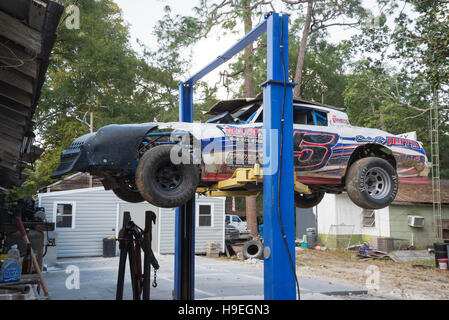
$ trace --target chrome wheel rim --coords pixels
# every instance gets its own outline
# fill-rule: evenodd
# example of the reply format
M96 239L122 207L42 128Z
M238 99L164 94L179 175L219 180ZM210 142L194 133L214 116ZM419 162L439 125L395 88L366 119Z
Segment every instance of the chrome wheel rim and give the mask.
M365 175L365 179L364 184L366 192L367 191L371 198L376 199L382 199L386 197L390 193L391 187L391 182L388 173L383 169L379 167L375 167L368 170Z

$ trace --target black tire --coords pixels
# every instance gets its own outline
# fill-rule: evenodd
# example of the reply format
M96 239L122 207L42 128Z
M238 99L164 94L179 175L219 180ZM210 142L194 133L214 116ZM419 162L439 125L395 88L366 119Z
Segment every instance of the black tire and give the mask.
M171 208L180 206L184 204L194 196L199 182L199 169L197 165L192 164L191 157L183 154L182 163L174 165L170 157L172 148L178 148L178 146L166 145L161 145L150 149L140 159L136 169L136 184L139 191L145 200L158 207Z
M392 165L387 161L381 158L375 157L366 157L358 160L351 165L346 176L346 190L351 200L357 205L366 209L380 209L386 207L395 199L398 189L398 177L396 172Z
M326 192L318 191L313 191L312 194L302 194L295 192L294 195L295 202L295 206L301 208L311 208L319 204L323 198L325 193Z
M118 181L119 187L117 188L113 188L112 190L117 197L127 202L136 203L142 202L145 200L140 193L135 184L135 183L134 179L122 179Z
M245 242L242 249L243 258L248 259L252 258L257 259L263 259L263 247L262 243L258 240L250 240L246 242Z

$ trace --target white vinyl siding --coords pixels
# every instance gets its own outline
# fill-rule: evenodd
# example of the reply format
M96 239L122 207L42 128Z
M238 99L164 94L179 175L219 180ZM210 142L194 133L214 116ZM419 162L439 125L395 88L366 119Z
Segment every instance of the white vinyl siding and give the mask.
M58 258L67 257L98 256L103 255L103 238L117 235L119 222L120 205L133 205L117 198L112 191L105 191L103 187L55 192L38 194L40 206L45 208L47 220L54 223L56 215L54 207L56 203L74 203L73 211L72 228L55 228L58 234L57 253ZM224 251L224 232L225 198L196 197L196 203L212 204L212 227L195 227L195 253L206 253L206 242L221 242L221 251ZM157 252L161 254L174 254L175 209L157 208L158 239L154 239L157 243Z
M54 223L56 215L53 210L55 203L65 203L70 202L75 203L75 214L73 217L73 228L56 228L55 230L58 234L57 253L57 257L101 256L103 252L103 238L115 235L117 210L117 198L112 191L105 191L102 187L96 188L75 190L47 193L39 195L40 201L40 206L45 208L47 219Z
M208 198L210 197L197 196L195 200L196 211L195 224L195 254L206 253L206 244L209 242L217 242L221 244L220 251L224 253L224 235L225 205L225 197ZM160 246L160 253L165 254L173 254L175 246L175 209L162 209L161 214L160 237L159 236ZM198 225L198 205L211 205L212 218L211 218L212 226L204 227Z

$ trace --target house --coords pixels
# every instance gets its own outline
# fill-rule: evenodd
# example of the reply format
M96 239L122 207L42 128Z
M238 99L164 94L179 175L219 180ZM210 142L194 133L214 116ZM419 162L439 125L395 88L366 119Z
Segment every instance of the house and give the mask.
M313 209L317 219L317 229L319 242L329 247L345 247L349 245L365 241L369 243L376 238L393 238L394 248L414 246L418 249L425 249L437 241L435 225L439 219L433 215L432 184L400 184L397 196L390 206L379 210L369 210L363 209L353 204L346 193L338 194L326 194L321 203ZM449 239L449 181L442 179L441 184L442 216L440 221L443 231L443 239ZM424 223L415 223L417 221Z
M134 222L144 229L144 211L151 210L156 214L157 218L152 230L153 234L152 250L161 254L169 254L174 253L175 208L158 208L146 202L138 203L128 203L118 198L111 190L107 191L102 187L94 187L42 193L38 194L38 205L45 208L47 220L55 223L55 231L57 235L57 258L70 257L101 256L103 248L103 239L112 236L117 236L122 224L123 212L129 211ZM220 251L224 252L224 240L225 198L220 197L214 198L210 197L196 196L196 209L195 250L197 254L206 253L206 244L211 241L220 243Z

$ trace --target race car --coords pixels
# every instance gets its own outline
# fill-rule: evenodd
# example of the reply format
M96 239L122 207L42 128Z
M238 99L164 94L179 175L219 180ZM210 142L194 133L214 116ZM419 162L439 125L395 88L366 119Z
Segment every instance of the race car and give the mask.
M60 165L50 177L57 178L72 172L81 171L100 177L106 190L112 190L122 200L130 202L146 201L158 207L177 207L191 199L200 187L209 187L229 178L240 168L251 167L256 164L263 165L263 102L262 95L252 99L239 99L220 101L206 113L212 117L204 123L189 123L179 122L118 125L113 124L101 128L96 132L78 137L61 155ZM297 181L308 187L309 192L295 192L296 207L309 208L318 204L326 193L338 193L347 192L351 200L361 208L376 209L388 206L395 198L400 180L416 183L428 183L429 164L422 143L402 135L395 135L379 130L352 126L342 109L302 99L293 99L293 114L294 168ZM262 191L263 180L243 185L235 191Z

